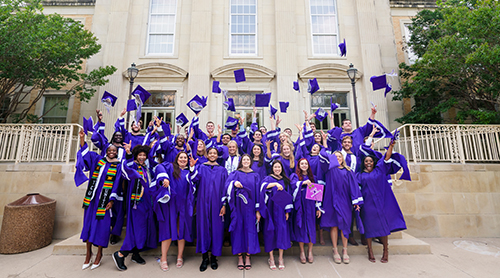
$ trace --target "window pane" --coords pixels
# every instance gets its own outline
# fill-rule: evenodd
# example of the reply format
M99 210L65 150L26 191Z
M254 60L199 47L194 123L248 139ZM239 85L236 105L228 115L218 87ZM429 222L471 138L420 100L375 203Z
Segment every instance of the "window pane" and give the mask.
M313 36L313 46L314 54L337 54L338 50L337 44L337 40L336 36L315 35L317 36Z
M256 54L256 30L257 32L256 23L256 0L231 0L230 35L231 36L230 43L231 54Z
M149 23L149 39L147 49L148 54L173 54L173 44L175 29L176 0L151 0L151 11Z
M68 102L69 98L66 96L46 96L44 102L43 113L44 115L42 119L43 123L66 123L66 119L68 106Z
M329 55L338 54L337 40L338 30L336 12L336 0L310 0L311 21L313 54Z

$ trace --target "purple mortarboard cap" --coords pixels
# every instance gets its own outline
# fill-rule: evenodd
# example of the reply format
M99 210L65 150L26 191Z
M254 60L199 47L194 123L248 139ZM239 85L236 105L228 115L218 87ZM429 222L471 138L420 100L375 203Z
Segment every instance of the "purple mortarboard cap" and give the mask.
M137 109L136 100L132 99L131 99L127 101L127 111L135 111Z
M236 129L238 124L238 120L232 117L228 116L227 121L226 119L225 127L229 129L233 129L232 130Z
M340 166L339 161L338 163L337 156L334 154L333 154L329 156L329 169L332 169L337 167Z
M223 105L226 110L234 112L236 111L235 109L234 102L233 98L227 98L229 99L225 102L223 102Z
M212 90L213 93L220 93L221 91L220 87L219 86L220 82L218 81L213 81Z
M283 209L285 209L286 206L293 203L293 197L289 193L284 190L280 190L282 191L276 191L272 197L271 198L275 204L276 204Z
M313 94L320 89L320 88L317 82L316 78L312 79L309 79L308 82L308 92L311 94Z
M370 78L370 82L372 82L372 85L373 91L378 90L384 88L386 88L387 84L387 82L386 75L384 74L380 76L373 76Z
M299 83L298 81L294 81L293 84L293 89L296 91L300 92L300 88Z
M340 56L343 57L341 56L346 56L346 45L345 40L344 38L343 43L341 43L338 45L340 49Z
M385 89L384 97L386 97L387 93L391 91L392 89L392 85L391 84L387 84L386 88Z
M270 106L270 113L272 117L275 117L275 113L276 114L278 110L276 108L271 105Z
M132 95L136 97L137 100L141 99L141 105L144 104L151 95L148 91L143 88L142 86L138 85L134 90L132 93Z
M162 129L166 137L171 136L171 133L170 124L166 123L163 121L162 120L161 125Z
M106 91L105 91L101 99L101 100L107 108L112 107L114 107L115 103L116 103L117 97Z
M286 113L287 111L288 106L289 108L289 102L279 102L280 110L281 113Z
M93 131L93 120L91 116L87 119L84 116L83 119L83 126L84 132L87 136L88 135L88 131Z
M255 107L268 107L271 97L271 93L263 93L261 94L256 94L255 101Z
M320 107L320 109L319 107L315 113L316 117L315 118L321 122L322 121L326 118L328 114L327 113L324 109Z
M200 97L197 95L191 99L187 104L188 107L196 114L198 114L206 105L207 97Z
M181 126L182 127L188 123L189 121L187 117L182 113L176 117L176 124Z
M337 103L335 103L333 102L333 98L331 98L331 112L335 111L339 106L339 104Z
M238 69L240 70L235 70L234 73L236 83L246 81L244 70L245 69Z

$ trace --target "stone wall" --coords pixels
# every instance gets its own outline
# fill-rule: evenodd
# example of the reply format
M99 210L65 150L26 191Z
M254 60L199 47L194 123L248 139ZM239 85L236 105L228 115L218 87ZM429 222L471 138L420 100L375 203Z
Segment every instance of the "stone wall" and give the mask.
M45 196L56 200L56 217L53 237L57 239L63 239L75 235L81 231L83 214L82 203L86 188L85 184L78 188L75 185L73 180L74 172L74 164L56 163L25 163L21 164L0 164L0 224L3 220L4 206L14 201L29 193L37 192Z
M410 165L412 182L397 182L392 185L406 220L409 234L418 237L500 237L500 165L490 164L446 164Z
M413 182L399 181L395 182L393 187L407 223L409 234L418 237L500 237L500 165L476 164L461 165L457 164L424 164L422 165L410 165ZM86 187L85 184L78 188L74 184L73 178L74 172L74 164L54 163L28 163L24 164L0 164L0 224L3 219L4 205L14 201L28 193L35 192L57 200L54 238L62 239L75 235L81 231L83 212L81 206Z

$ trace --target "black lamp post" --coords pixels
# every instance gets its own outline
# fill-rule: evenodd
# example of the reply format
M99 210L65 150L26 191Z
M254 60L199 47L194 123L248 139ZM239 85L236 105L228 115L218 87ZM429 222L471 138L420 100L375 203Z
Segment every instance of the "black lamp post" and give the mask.
M131 99L134 81L134 80L137 76L139 71L134 62L133 64L132 62L131 67L128 68L127 73L127 74L130 84L128 99L129 100ZM127 111L126 129L130 128L129 127L130 113L130 111Z
M349 69L347 70L347 74L349 78L351 81L352 89L353 93L354 105L355 114L356 128L360 127L359 126L358 114L357 101L355 85L356 80L355 80L357 72L357 69L353 67L353 66L352 62L349 66Z

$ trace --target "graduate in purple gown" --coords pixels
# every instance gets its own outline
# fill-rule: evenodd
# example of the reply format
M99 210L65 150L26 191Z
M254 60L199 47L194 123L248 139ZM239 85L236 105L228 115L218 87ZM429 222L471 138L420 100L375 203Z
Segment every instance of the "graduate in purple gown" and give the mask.
M224 166L229 174L236 170L239 164L240 158L240 156L237 142L233 140L232 140L227 143L227 146L223 146L222 149L223 153L222 160L222 166Z
M209 148L207 154L208 162L197 166L193 171L191 180L196 186L196 226L197 240L196 253L202 253L202 262L200 266L200 271L205 271L210 263L213 270L217 269L218 265L216 256L221 256L224 232L224 225L223 221L226 208L225 207L226 202L224 188L228 174L225 168L216 164L219 154L216 148ZM210 258L208 252L212 252Z
M285 173L289 178L293 172L294 174L295 172L295 158L294 154L293 145L290 143L282 143L280 149L280 153L275 152L271 151L271 149L270 145L271 145L270 141L266 141L267 153L267 157L270 159L275 160L279 160L283 166L284 168Z
M323 171L326 173L325 178L326 183L322 205L324 212L321 217L321 221L320 226L324 229L329 229L333 245L333 257L335 263L341 263L343 259L346 264L351 261L347 253L347 243L350 231L352 212L352 208L358 211L360 210L360 205L364 202L354 175L350 168L346 165L341 152L335 152L330 156L324 149L320 152L322 167ZM341 230L342 243L343 247L343 252L342 259L338 252L337 246L338 230Z
M250 255L255 254L260 252L257 225L257 210L259 205L260 185L260 178L258 174L252 170L251 165L252 163L251 158L248 154L244 154L241 158L237 170L230 174L226 182L226 189L229 206L231 210L231 223L229 229L231 236L232 251L233 255L238 255L238 263L237 267L241 270L245 269L247 270L251 269L251 264ZM247 254L244 261L243 253Z
M294 209L296 212L296 220L293 224L295 241L299 242L300 256L299 256L301 263L306 264L306 259L304 247L304 243L308 243L308 254L307 259L309 263L313 263L313 251L312 253L313 246L316 242L316 219L321 217L320 203L313 200L306 199L307 186L315 182L315 180L311 168L307 159L303 158L297 162L297 169L296 174L298 178L296 182L296 189L294 192Z
M264 179L267 175L268 162L265 159L265 155L262 146L258 145L254 145L252 148L250 155L252 159L252 164L251 168L259 175L259 183L260 185L260 181Z
M122 170L123 176L130 182L126 192L127 208L127 216L126 235L120 250L116 252L112 255L116 265L119 270L126 270L125 262L125 257L132 253L132 261L142 265L146 263L139 253L144 250L156 248L157 244L157 239L152 200L155 193L155 187L150 185L153 179L149 166L148 155L150 150L149 146L138 145L131 151L131 142L123 144L127 154L127 160L122 163Z
M110 234L111 216L111 211L114 201L110 198L112 193L115 193L119 186L119 176L121 175L120 162L117 158L117 148L110 144L106 150L106 158L94 152L89 151L89 147L84 140L85 133L81 129L79 135L81 148L78 152L77 156L75 176L75 182L78 187L86 181L89 181L83 202L84 214L84 221L80 239L86 242L86 257L82 269L86 269L92 264L91 269L99 268L102 257L102 249L107 247ZM98 252L93 265L91 260L92 254L91 249L92 245L98 246ZM88 170L90 179L85 176L83 170Z
M259 212L264 220L263 230L265 247L265 252L269 252L269 258L268 262L271 270L275 270L276 268L273 252L274 249L279 249L279 269L282 270L285 268L283 256L283 251L291 247L291 225L288 220L293 208L293 199L291 195L294 189L290 180L283 169L283 164L278 160L272 161L271 174L262 181L260 192Z
M171 242L177 240L178 251L176 267L179 268L183 266L183 253L186 241L192 242L192 222L194 198L194 190L193 185L190 179L190 173L188 165L189 160L187 152L179 152L176 157L173 163L165 162L155 167L157 192L156 197L155 210L158 221L159 231L159 241L161 241L161 249L162 255L160 261L160 268L164 271L168 270L167 255ZM194 159L190 160L195 163ZM189 166L194 167L195 164Z
M381 259L382 263L388 263L388 236L392 232L398 231L406 229L406 225L403 216L393 192L390 186L387 182L387 175L398 171L401 166L406 163L405 158L398 154L393 154L393 148L396 141L391 141L384 158L377 161L377 158L371 155L364 157L362 164L362 172L358 173L357 178L359 182L365 203L361 212L364 227L368 245L368 260L375 263L372 247L372 238L376 237L380 237L383 245L383 255ZM410 180L408 173L406 179Z

